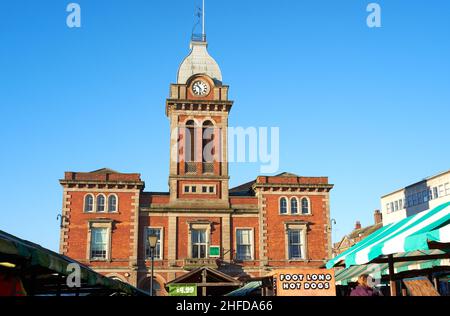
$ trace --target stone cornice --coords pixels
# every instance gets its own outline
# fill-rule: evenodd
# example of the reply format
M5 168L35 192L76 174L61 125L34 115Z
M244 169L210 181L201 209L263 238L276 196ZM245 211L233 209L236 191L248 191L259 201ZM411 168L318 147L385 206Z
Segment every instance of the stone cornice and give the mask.
M234 213L232 214L258 214L260 213L259 209L255 208L257 209L235 209Z
M234 101L228 100L191 100L183 99L185 100L179 99L167 99L165 103L170 104L190 105L209 105L213 106L218 105L229 105L229 106L233 105Z
M100 217L102 218L96 218L88 219L87 222L92 223L112 223L116 222L116 220L108 218Z
M62 179L58 181L63 187L72 188L82 188L91 189L95 188L120 189L136 189L140 190L145 188L145 182L141 181L112 181L90 180L68 180Z
M184 208L180 208L172 207L174 208L164 207L140 207L140 212L157 213L208 213L215 214L224 213L228 214L233 213L234 209L223 209L215 208L217 209L210 208L196 209L192 208L188 209Z
M230 178L229 176L225 176L209 175L199 175L195 174L197 175L187 175L183 176L177 175L170 175L169 177L169 181L170 179L185 180L194 180L198 181L205 180L229 180Z
M239 210L259 210L257 203L256 205L248 204L232 204L231 207L232 209Z
M207 224L211 225L215 223L214 222L210 220L206 219L203 219L199 218L201 219L196 219L188 220L187 223L190 224Z
M143 213L181 213L186 214L193 213L208 214L212 215L227 214L259 214L259 209L255 208L251 208L246 209L242 208L220 209L191 209L187 210L184 208L168 208L144 207L140 207L140 212Z
M269 184L263 183L265 184L254 184L252 187L253 190L261 189L264 191L279 191L285 189L285 191L289 190L290 191L323 191L328 192L335 186L331 184L297 184L299 183L293 184Z
M208 112L230 112L234 102L226 100L187 100L171 99L167 99L166 104L166 113L167 117L172 111L185 111Z
M289 220L283 221L283 222L285 226L288 225L311 225L311 222L304 220L299 220L291 219L293 220Z

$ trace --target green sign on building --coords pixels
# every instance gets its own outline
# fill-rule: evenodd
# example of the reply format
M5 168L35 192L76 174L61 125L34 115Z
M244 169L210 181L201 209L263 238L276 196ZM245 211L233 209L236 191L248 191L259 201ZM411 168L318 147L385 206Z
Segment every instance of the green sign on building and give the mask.
M209 257L211 258L215 258L220 257L220 246L210 246L209 249Z
M197 288L196 284L171 284L173 285L169 285L169 296L197 296Z

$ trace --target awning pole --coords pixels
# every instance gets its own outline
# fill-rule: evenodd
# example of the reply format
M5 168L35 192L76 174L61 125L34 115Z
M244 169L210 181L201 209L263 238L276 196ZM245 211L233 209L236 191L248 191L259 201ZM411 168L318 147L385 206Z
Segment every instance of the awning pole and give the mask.
M393 255L389 255L388 258L389 272L390 288L391 296L397 296L397 285L395 280L394 279L395 272L394 269L394 260Z

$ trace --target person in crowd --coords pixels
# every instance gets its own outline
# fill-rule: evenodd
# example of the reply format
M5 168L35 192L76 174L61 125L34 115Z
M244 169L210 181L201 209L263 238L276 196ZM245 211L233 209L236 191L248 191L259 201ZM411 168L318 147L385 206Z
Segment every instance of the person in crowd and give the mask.
M0 270L0 297L3 296L26 296L27 294L22 282L21 279L10 272L5 272Z
M363 274L359 276L358 281L358 285L351 291L350 296L381 296L381 293L373 288L368 284L368 277L370 277L366 274Z

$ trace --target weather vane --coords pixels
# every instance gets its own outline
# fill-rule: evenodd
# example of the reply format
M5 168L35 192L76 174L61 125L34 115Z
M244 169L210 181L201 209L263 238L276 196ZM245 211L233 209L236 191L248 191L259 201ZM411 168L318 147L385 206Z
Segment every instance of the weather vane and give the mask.
M193 38L200 37L200 36L195 33L195 31L200 22L202 23L202 30L201 37L202 41L205 41L206 37L205 28L205 0L202 0L202 7L196 6L195 11L194 17L196 18L196 21L192 30L192 34Z

